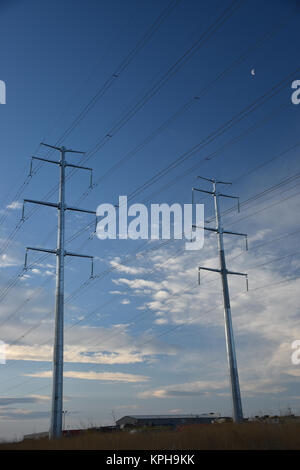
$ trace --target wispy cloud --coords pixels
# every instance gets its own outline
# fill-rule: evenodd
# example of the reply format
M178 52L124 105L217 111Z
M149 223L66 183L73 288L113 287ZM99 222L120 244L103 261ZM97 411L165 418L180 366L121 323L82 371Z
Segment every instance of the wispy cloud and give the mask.
M0 267L2 268L6 268L20 265L25 260L21 260L13 253L3 253L0 257Z
M64 371L64 377L78 379L83 380L104 381L115 382L134 383L145 382L149 380L149 377L145 376L125 373L119 372L98 372L90 371L86 372L76 371ZM23 374L25 375L38 378L52 378L52 371L45 371L29 374Z
M67 363L98 364L133 364L143 362L148 359L141 354L127 349L129 348L120 346L118 351L106 352L102 352L99 347L89 348L82 346L75 345L73 346L65 346L64 361ZM17 345L11 346L7 345L6 349L7 359L11 360L52 362L52 347L47 345L42 346L26 345L21 346ZM110 349L112 346L105 346Z
M18 201L13 201L8 205L5 207L9 210L14 210L21 209L22 207L22 202Z
M135 275L144 273L146 271L145 268L141 267L133 267L123 264L120 263L121 258L117 257L110 261L110 265L118 271L121 272L125 273L129 275Z
M36 395L31 395L29 396L9 397L0 397L0 407L6 406L14 404L33 404L46 402L50 400L50 396Z
M139 393L139 398L160 398L181 397L195 396L202 395L209 392L222 390L228 386L228 381L195 381L195 382L166 386L168 387L152 390L150 390Z
M25 409L15 409L3 408L5 409L0 409L0 416L1 420L6 421L18 421L22 420L26 421L38 419L43 419L47 418L48 419L50 415L50 411L33 411Z

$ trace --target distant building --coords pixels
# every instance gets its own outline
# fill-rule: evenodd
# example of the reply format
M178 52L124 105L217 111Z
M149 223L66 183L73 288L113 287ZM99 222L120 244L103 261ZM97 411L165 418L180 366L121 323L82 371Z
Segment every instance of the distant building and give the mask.
M116 421L116 425L122 428L126 427L147 426L172 426L194 424L208 424L221 417L219 413L210 413L206 414L166 415L127 415L123 417Z

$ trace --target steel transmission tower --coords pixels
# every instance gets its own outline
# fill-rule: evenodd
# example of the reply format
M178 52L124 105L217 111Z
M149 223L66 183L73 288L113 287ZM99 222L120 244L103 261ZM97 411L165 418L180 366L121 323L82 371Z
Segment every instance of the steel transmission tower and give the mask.
M227 274L247 277L246 278L247 291L248 289L248 279L247 274L227 270L223 238L223 234L237 235L245 237L246 241L246 250L248 249L247 236L246 234L227 231L223 230L221 219L219 201L220 197L233 198L238 199L238 211L239 209L239 198L236 196L227 195L217 192L217 184L232 184L226 182L205 178L199 176L197 177L207 181L213 184L213 191L207 191L193 187L193 191L197 191L209 194L214 197L214 203L216 224L216 228L202 227L205 230L213 231L217 234L219 258L219 269L215 269L203 267L198 267L198 281L200 285L200 271L202 270L217 272L221 274L223 293L225 331L226 341L227 357L229 370L233 407L233 418L234 422L243 422L243 415L240 391L238 372L233 330Z
M33 203L53 207L58 210L58 222L57 249L50 249L27 247L25 258L25 270L27 267L27 256L28 250L40 251L48 253L52 253L56 255L56 284L55 307L55 330L53 360L53 378L51 419L49 435L50 438L59 438L62 433L63 401L63 361L64 339L64 260L65 256L72 256L92 259L91 272L91 277L93 277L93 256L72 253L65 250L65 211L68 210L96 214L96 212L67 206L65 202L65 181L66 183L65 171L66 167L81 169L90 171L90 184L92 187L92 169L68 163L65 158L65 153L70 153L83 154L84 152L75 151L61 147L57 147L43 143L41 144L51 148L60 152L60 160L56 161L38 157L32 157L30 169L31 174L33 160L37 160L58 165L60 169L59 194L59 202L55 203L26 199L24 199L22 218L24 221L24 211L25 203Z

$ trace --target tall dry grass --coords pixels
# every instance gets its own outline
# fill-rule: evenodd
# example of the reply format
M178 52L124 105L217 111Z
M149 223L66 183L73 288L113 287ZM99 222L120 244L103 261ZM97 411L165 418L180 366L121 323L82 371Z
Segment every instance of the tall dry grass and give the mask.
M56 450L60 449L69 450L291 450L300 449L300 424L278 424L246 423L238 425L228 424L202 425L194 425L180 431L148 431L131 434L124 431L109 434L88 432L80 436L52 441L46 439L25 441L19 443L1 444L0 450Z

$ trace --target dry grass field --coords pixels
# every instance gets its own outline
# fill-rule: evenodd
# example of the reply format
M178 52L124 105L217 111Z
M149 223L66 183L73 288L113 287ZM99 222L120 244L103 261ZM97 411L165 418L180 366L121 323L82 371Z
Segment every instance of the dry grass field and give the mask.
M293 450L300 449L300 424L294 423L280 424L246 423L239 425L228 424L202 425L194 425L178 431L169 431L165 430L157 431L147 431L132 433L121 431L112 434L87 432L82 435L71 438L65 438L55 441L49 441L48 439L28 440L22 442L0 444L0 450L89 450Z

